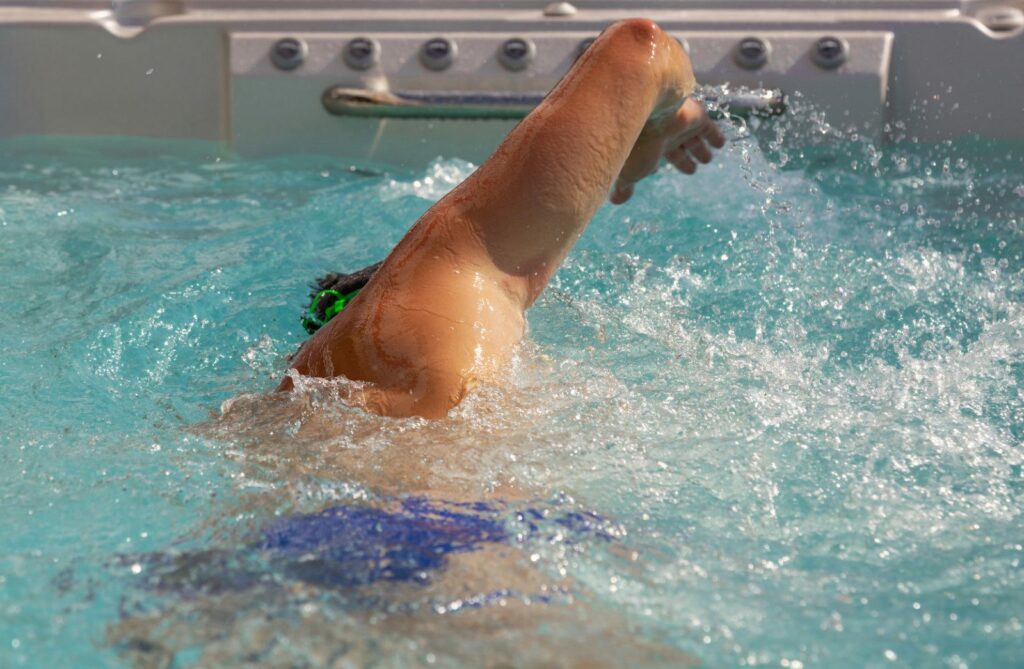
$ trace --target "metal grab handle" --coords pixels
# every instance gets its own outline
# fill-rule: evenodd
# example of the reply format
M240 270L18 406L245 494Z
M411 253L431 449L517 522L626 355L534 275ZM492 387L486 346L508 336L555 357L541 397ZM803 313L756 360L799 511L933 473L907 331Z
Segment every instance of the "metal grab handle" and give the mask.
M524 117L543 100L545 94L533 93L472 92L435 92L425 91L392 92L340 87L328 88L322 95L322 102L327 111L339 116L371 118L494 120L517 120ZM777 116L785 112L785 96L779 90L754 90L741 92L705 95L709 114L714 119L761 117Z

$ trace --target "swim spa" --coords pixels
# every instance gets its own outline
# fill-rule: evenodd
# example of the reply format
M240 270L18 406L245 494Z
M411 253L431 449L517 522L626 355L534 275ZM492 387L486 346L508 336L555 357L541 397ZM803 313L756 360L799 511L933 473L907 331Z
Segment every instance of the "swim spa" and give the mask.
M1024 164L1020 143L972 138L927 143L911 134L880 143L823 120L819 108L794 95L784 117L729 126L730 143L716 162L693 178L659 172L626 207L603 209L535 309L508 389L482 389L444 421L384 420L344 407L335 384L314 384L295 402L264 399L304 334L299 320L310 280L322 271L362 266L383 256L412 220L475 168L456 148L421 167L302 152L244 158L218 143L139 139L22 137L0 143L3 380L3 535L0 557L0 664L19 666L540 666L598 659L612 665L679 666L690 658L706 666L1012 666L1021 655L1021 331L1021 219L1024 214ZM830 144L793 149L810 129Z
M339 118L325 111L324 94L334 88L380 93L474 98L483 95L538 96L550 89L590 40L612 21L639 15L654 19L688 48L700 83L798 92L834 125L883 142L905 135L933 142L973 133L992 138L1020 138L1024 97L1019 64L1024 61L1024 9L1019 0L650 0L551 2L516 0L482 4L469 0L368 2L364 0L98 0L6 1L0 4L0 136L47 135L132 136L216 140L247 156L314 151L419 168L457 145L464 159L482 161L510 128L514 120L451 124L425 114L420 119ZM814 128L808 125L800 142L808 141Z

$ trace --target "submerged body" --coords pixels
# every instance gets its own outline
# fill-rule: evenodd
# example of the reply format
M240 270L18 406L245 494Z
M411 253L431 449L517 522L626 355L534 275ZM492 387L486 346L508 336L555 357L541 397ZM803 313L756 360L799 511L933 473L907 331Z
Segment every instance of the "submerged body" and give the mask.
M584 54L538 108L519 124L480 169L422 216L401 241L357 298L304 345L292 365L300 375L327 377L342 376L371 383L357 402L382 415L442 417L479 382L495 378L524 332L524 311L536 300L614 184L611 201L621 204L631 196L634 183L654 171L663 155L686 174L711 158L709 146L720 147L724 139L698 103L685 99L695 85L690 63L679 44L649 20L633 19L612 25ZM288 376L278 390L289 390L293 383Z

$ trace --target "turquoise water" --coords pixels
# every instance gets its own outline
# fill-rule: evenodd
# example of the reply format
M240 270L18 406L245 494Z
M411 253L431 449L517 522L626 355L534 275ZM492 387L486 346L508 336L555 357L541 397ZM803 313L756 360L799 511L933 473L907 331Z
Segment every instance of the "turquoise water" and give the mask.
M1024 153L1021 146L968 140L928 148L909 142L878 148L850 139L826 149L762 148L735 129L728 149L694 178L661 171L623 208L604 207L534 310L507 389L483 388L443 422L381 419L344 407L328 384L291 401L264 400L304 336L298 320L310 280L326 270L353 270L382 258L413 220L474 168L456 157L441 158L424 170L400 171L310 156L242 160L208 145L135 141L27 140L0 143L0 379L0 666L482 666L485 658L542 666L604 639L635 666L677 666L685 653L707 666L1008 667L1024 658L1024 450ZM562 532L553 520L538 534L489 549L481 566L468 557L422 583L374 584L357 590L314 585L269 564L252 545L273 519L339 505L384 504L407 492L444 498L508 500L504 520L513 534L523 529L516 508L594 514L602 532ZM227 587L250 560L258 583Z

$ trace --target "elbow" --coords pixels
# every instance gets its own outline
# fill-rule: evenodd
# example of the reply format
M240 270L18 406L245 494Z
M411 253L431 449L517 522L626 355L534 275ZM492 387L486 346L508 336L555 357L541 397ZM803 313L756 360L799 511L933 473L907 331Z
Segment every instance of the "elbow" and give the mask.
M595 42L587 51L586 57L603 62L603 68L614 67L622 71L624 76L648 78L652 75L657 79L666 66L666 43L672 41L653 20L642 18L634 18L619 21L606 28Z
M659 81L662 88L670 94L672 101L677 102L678 98L691 94L696 84L690 61L678 40L667 34L652 20L644 18L634 18L619 21L605 30L607 48L619 62L628 62L634 73L640 67L645 67Z
M653 46L665 35L654 20L643 18L632 18L618 21L606 30L610 35L623 36L641 46L648 45Z

